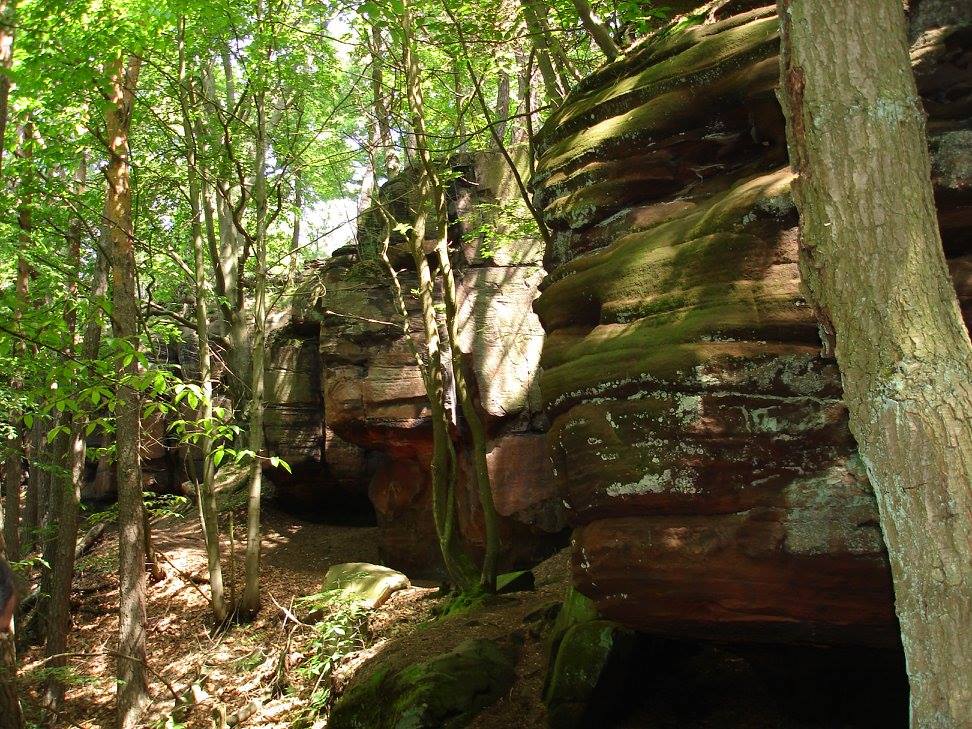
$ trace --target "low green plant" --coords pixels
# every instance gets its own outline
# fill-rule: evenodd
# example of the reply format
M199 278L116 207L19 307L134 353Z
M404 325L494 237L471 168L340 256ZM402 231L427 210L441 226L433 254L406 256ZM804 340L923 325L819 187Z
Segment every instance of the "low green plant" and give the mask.
M148 492L143 492L145 508L152 518L177 517L181 518L190 513L193 506L192 500L185 496L173 494L156 494Z
M77 571L81 573L90 574L111 575L117 573L118 559L117 550L112 549L105 552L94 552L82 557L77 566Z
M312 724L315 719L329 710L333 699L329 679L338 663L345 656L368 646L367 626L369 610L362 602L341 596L339 591L327 591L300 598L296 603L313 615L323 615L312 627L312 634L304 651L310 656L297 668L297 674L311 685L310 693L299 715L292 723L293 729L301 729Z
M99 677L81 673L71 665L60 667L52 667L44 666L21 672L18 678L18 683L22 689L34 688L38 689L52 680L56 680L63 685L70 687L76 687L97 684Z
M444 601L439 604L433 609L432 613L435 618L442 618L472 610L483 605L490 595L481 589L477 588L472 590L454 592L448 595Z
M254 670L266 660L266 655L261 648L257 648L251 653L236 660L234 665L240 672L249 672Z
M143 504L150 517L154 519L169 517L184 517L191 511L193 503L188 497L174 494L161 494L145 491L143 495ZM118 506L117 502L110 505L103 510L95 512L87 516L87 523L89 527L103 522L108 524L116 522L118 517Z

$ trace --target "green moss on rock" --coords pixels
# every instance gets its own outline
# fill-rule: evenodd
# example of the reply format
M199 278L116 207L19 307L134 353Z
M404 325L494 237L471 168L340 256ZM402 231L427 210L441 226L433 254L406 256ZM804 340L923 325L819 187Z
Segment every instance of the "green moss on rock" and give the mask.
M552 665L557 650L566 632L575 625L595 620L599 617L597 610L592 601L573 587L569 586L563 603L544 641L546 651Z
M353 687L340 698L332 711L328 726L332 729L456 729L467 726L481 711L494 703L511 688L515 677L514 664L510 655L494 642L482 639L464 641L451 651L422 662L414 663L398 671L381 669L363 682Z
M592 701L612 663L620 663L631 648L633 637L631 632L610 621L595 620L580 623L568 629L561 640L552 671L549 675L544 701L548 709L548 722L551 729L571 729L584 725L585 716L598 711L598 705Z

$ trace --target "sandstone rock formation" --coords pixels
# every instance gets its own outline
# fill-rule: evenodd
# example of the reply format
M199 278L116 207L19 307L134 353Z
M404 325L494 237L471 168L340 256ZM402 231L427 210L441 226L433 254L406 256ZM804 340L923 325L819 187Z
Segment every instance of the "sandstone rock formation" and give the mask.
M779 73L776 4L712 3L708 14L689 15L583 81L539 133L535 196L556 239L546 258L549 274L535 307L547 334L542 357L541 397L552 423L548 436L558 482L573 527L574 582L606 617L644 631L703 638L892 644L897 640L890 580L873 497L849 431L829 334L802 296L796 213L790 200L783 120L774 95ZM969 31L943 28L922 35L916 50L916 73L930 112L943 235L961 293L968 301L970 180L967 137L972 96Z
M332 258L311 268L301 281L287 324L274 335L268 375L272 404L268 411L267 441L301 463L319 463L319 471L279 485L287 497L322 498L332 487L367 493L378 518L383 559L412 576L437 574L440 560L432 521L428 467L431 451L431 430L425 391L391 293L391 283L381 264L369 255L375 233L368 215L359 229L361 254L353 247L337 251ZM469 356L469 374L490 434L489 465L501 528L506 566L534 562L563 540L563 506L555 487L543 434L548 424L540 409L536 379L544 333L531 307L543 276L542 247L534 237L521 234L524 211L502 157L494 152L459 155L451 163L460 174L449 190L450 240L454 243L460 305L459 322L461 347ZM460 448L458 511L460 533L474 551L481 548L484 536L468 455ZM408 173L382 189L385 196L408 196ZM418 304L407 294L411 332L421 332ZM401 283L406 293L415 288L415 275L402 264ZM462 443L463 424L456 413L455 439ZM393 198L388 207L404 216Z

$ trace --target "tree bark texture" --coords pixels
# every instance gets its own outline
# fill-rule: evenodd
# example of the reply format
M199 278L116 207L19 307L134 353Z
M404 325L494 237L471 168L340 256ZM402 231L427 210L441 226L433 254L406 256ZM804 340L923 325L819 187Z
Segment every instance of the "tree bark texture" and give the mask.
M609 30L597 16L594 12L588 0L572 0L578 13L582 24L596 44L601 50L609 61L614 60L619 54L619 50L613 39Z
M936 219L923 112L910 68L904 13L899 0L780 0L783 40L781 99L787 116L790 157L798 176L793 193L802 221L802 275L826 328L833 328L851 426L875 492L890 560L910 686L912 727L968 727L972 721L972 350L946 266Z
M117 722L119 729L133 729L140 725L140 718L148 699L145 662L146 587L143 508L139 457L140 407L139 393L125 378L137 375L138 359L133 357L128 365L120 365L116 410L116 459L119 517L119 640L117 666ZM116 336L127 341L134 353L138 346L138 300L135 284L135 265L132 219L132 201L128 139L135 88L140 70L140 59L133 55L127 62L120 56L114 64L106 122L109 162L106 172L107 184L106 212L112 262L112 319Z
M545 95L548 102L556 104L562 100L564 95L551 59L548 34L544 30L540 23L533 0L521 0L522 9L528 33L533 47L543 83Z
M20 333L23 313L29 305L28 293L31 270L24 254L31 249L32 241L33 176L31 167L33 154L33 124L28 118L22 130L21 141L22 153L28 165L18 185L20 201L17 214L19 255L17 260L16 295L16 307L14 313L14 329ZM21 523L21 496L23 476L22 457L25 453L25 434L20 430L17 438L9 443L11 452L4 464L4 488L5 508L4 535L7 557L16 562L22 556ZM3 105L0 121L5 130L9 87L9 80L5 74L0 82L0 101ZM8 38L0 31L0 63L5 71L9 71L11 60L7 52L12 52L12 46L6 50L2 44L8 41L12 44L12 27ZM27 348L21 339L15 345L15 352L22 358ZM14 390L20 389L23 384L18 377L11 382ZM15 424L22 413L12 413ZM8 19L12 22L12 8L3 11L11 14Z
M80 519L80 497L83 484L86 453L85 427L88 421L81 414L75 414L69 420L70 433L66 436L65 475L52 481L58 486L51 495L59 500L57 507L58 536L52 559L51 594L47 624L45 651L51 668L66 666L66 658L53 658L66 652L68 631L70 627L70 595L75 569L77 537ZM101 252L97 252L90 288L89 312L81 345L82 361L92 361L97 357L100 347L102 328L102 300L108 289L108 264ZM58 710L64 699L65 685L55 677L48 683L44 703L52 710ZM73 232L70 240L72 264L78 271L80 267L80 226L74 236ZM69 291L69 300L73 302L78 290L75 282ZM75 346L72 327L72 352ZM79 188L84 182L82 170Z
M235 195L232 179L232 151L231 120L236 111L236 95L232 64L228 49L221 50L223 75L225 80L225 95L222 101L218 98L212 61L201 63L202 96L206 112L209 143L204 147L198 139L199 157L205 152L217 161L210 179L202 175L201 186L205 213L209 219L207 226L218 230L218 246L214 238L210 238L209 251L215 276L215 287L227 345L223 358L229 371L227 383L235 411L241 413L249 396L250 349L251 345L249 321L245 311L244 289L239 283L246 261L245 248L235 222L236 206L242 204L242 191ZM215 226L213 226L213 207L208 192L213 192L215 199Z
M472 456L479 500L483 513L485 541L485 551L480 580L481 587L488 592L495 592L500 543L498 517L494 503L487 459L487 441L485 425L475 406L470 388L465 376L464 363L465 357L459 346L458 329L458 300L455 279L448 253L447 225L442 224L442 234L436 247L443 281L443 294L453 373L457 396L472 443ZM443 191L436 181L434 187L438 210L442 220L447 220Z
M7 443L9 450L4 466L4 506L3 535L6 545L7 558L15 561L20 559L21 549L20 529L21 525L21 494L23 482L23 459L26 440L23 429L18 426L17 437ZM21 255L18 259L16 285L16 304L13 325L15 331L20 331L23 310L28 304L29 267ZM26 350L23 341L19 341L14 345L18 356L23 356ZM23 387L19 377L13 380L12 387L17 390ZM15 424L21 418L21 413L15 412L10 415Z

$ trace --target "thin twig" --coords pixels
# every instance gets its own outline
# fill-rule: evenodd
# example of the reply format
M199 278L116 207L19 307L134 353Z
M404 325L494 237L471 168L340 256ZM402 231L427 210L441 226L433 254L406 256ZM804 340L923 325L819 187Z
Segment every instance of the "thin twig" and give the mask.
M270 594L270 600L284 613L285 617L284 626L288 619L293 622L304 627L313 627L299 620L292 611L284 607Z
M390 326L399 327L398 323L382 320L378 320L346 313L337 312L330 310L326 310L322 313L329 315L354 319L368 322L378 324Z

